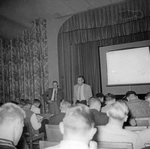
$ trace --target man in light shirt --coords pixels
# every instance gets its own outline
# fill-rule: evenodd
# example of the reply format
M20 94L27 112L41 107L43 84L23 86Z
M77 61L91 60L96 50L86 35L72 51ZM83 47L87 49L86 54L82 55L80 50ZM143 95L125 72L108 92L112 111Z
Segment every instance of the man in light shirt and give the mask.
M90 85L84 83L84 78L83 76L79 76L77 80L77 84L74 86L73 95L73 104L76 105L74 104L79 103L83 104L88 105L88 100L92 97L92 93Z
M125 102L121 101L116 101L116 102L112 104L107 112L108 118L109 116L109 121L107 125L103 126L99 126L98 129L97 141L101 141L116 142L128 142L133 144L133 148L136 149L141 149L143 147L143 143L141 138L140 138L139 134L132 131L128 130L122 128L124 123L127 119L128 117L128 113L129 111L127 106Z

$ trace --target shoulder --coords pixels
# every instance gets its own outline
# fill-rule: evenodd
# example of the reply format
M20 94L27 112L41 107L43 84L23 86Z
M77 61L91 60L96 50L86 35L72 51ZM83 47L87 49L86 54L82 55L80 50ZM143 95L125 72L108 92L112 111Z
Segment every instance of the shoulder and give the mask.
M77 88L78 86L78 84L74 85L74 88Z
M84 84L84 87L89 89L90 87L91 89L90 85L86 84Z

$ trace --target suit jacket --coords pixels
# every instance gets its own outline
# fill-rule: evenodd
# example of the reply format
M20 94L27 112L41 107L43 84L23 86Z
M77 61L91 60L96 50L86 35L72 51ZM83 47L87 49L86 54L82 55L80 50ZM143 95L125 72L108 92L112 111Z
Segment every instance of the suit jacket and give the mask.
M49 124L54 125L59 125L59 124L63 119L65 115L65 113L62 113L62 112L58 114L51 117L50 116L49 123Z
M92 96L92 93L90 85L86 84L82 84L84 85L84 91L83 89L85 99L87 102L88 103L89 98L93 97ZM74 104L76 102L78 95L78 87L79 87L77 83L74 87L73 96Z
M53 93L53 88L49 88L42 96L45 102L48 103L49 99L50 101ZM62 99L64 98L62 89L59 89L58 87L57 92L57 101L56 101L58 105L59 106Z
M95 126L102 125L106 125L108 123L108 119L109 119L107 115L104 113L100 112L95 109L90 109L91 112L95 122Z

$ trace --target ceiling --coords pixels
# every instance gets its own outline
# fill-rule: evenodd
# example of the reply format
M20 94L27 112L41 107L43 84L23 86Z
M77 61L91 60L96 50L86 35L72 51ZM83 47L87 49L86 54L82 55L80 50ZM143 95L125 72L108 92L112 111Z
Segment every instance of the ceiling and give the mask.
M0 37L6 39L10 39L14 38L25 30L29 29L32 25L32 21L39 18L50 19L60 19L64 17L73 15L87 10L92 9L119 2L124 0L0 0Z

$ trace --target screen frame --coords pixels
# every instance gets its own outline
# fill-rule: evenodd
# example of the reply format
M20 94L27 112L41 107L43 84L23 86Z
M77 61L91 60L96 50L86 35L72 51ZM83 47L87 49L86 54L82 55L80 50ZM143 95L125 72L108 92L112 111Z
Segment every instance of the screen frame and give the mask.
M106 59L106 70L107 78L107 82L106 86L109 86L107 87L112 86L125 86L138 85L146 85L144 84L150 85L150 82L146 83L142 82L144 83L132 83L128 84L130 83L118 84L108 84L108 68L107 70L108 67L107 62L107 58ZM148 47L149 49L148 48L150 54L150 46L137 46L139 47L136 46L134 47L128 48L124 48L118 49L116 50L116 49L108 51L107 51L105 56L107 57L107 54L107 53L115 51L119 51L128 50L132 49L141 48Z
M138 84L131 85L127 85L107 86L107 78L106 73L107 75L106 64L106 56L105 58L106 52L108 52L109 51L122 49L138 47L150 46L150 40L143 40L145 41L140 41L128 43L121 44L108 46L100 47L100 46L98 47L99 53L99 59L100 57L99 63L100 63L101 85L102 92L103 94L112 93L118 95L122 95L126 93L126 92L130 90L134 90L136 93L141 94L146 94L144 93L149 92L150 86L149 84L142 84L138 85Z

